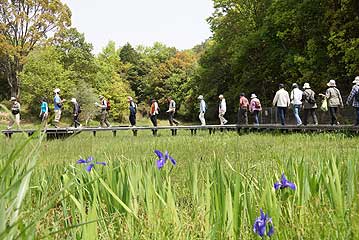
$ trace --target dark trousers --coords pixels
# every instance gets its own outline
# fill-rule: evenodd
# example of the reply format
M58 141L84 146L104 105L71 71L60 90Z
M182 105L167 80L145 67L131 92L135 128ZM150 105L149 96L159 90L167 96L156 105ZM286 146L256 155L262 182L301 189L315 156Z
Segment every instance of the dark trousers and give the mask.
M318 122L316 114L316 110L315 108L313 109L304 109L303 120L303 124L306 125L308 124L308 115L311 114L313 121L314 124L318 124Z
M174 118L174 112L170 112L168 113L169 115L169 122L172 127L175 123L177 125L180 123L175 119Z
M359 107L354 108L356 109L356 121L355 126L358 126L359 124Z
M130 114L129 119L131 125L134 126L136 125L136 115L132 114Z
M239 108L238 115L238 124L241 124L242 123L246 125L248 124L248 110L246 109Z
M79 121L79 115L77 114L78 115L74 115L73 118L73 126L76 128L81 125Z
M253 112L254 120L254 124L258 125L259 123L259 111L258 110L254 110Z
M331 125L333 125L338 124L337 117L338 107L329 107L329 112L331 116Z
M287 108L288 107L277 107L277 109L278 115L280 119L281 125L285 125L286 114Z
M108 120L107 118L108 114L107 110L103 110L101 113L101 122L100 120L101 127L105 127L103 126L106 125L108 127L112 126L111 125Z
M151 123L152 121L153 126L157 127L157 115L151 115L150 117Z

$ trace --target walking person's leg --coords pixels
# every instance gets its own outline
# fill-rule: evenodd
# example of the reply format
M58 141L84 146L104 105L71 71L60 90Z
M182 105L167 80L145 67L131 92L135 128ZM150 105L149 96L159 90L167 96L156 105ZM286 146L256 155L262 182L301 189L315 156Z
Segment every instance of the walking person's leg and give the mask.
M109 121L108 120L108 112L107 111L103 111L105 112L105 123L107 127L111 127L111 125Z
M310 109L310 111L313 121L314 125L318 125L318 121L316 113L316 109Z
M245 125L248 125L248 113L247 109L244 109L243 113L244 121Z
M331 125L333 125L337 124L336 109L336 107L329 107L329 109L331 117Z
M105 125L106 117L106 113L107 115L106 111L102 111L101 113L101 117L100 122L101 127L104 127Z
M285 108L283 107L277 107L278 114L281 122L281 125L285 125Z
M237 120L237 124L241 124L241 114L242 116L241 108L238 108Z
M199 114L199 118L201 122L201 124L202 126L206 125L205 118L204 117L204 113L203 112Z
M303 124L305 127L308 123L308 115L311 110L312 109L304 109L303 118Z
M301 125L302 123L302 122L299 115L301 105L294 105L293 107L293 111L295 119L296 119L296 123L297 125Z
M254 116L254 123L255 125L259 125L259 119L258 114L259 116L259 111L258 110L254 110L253 112Z
M173 120L173 112L169 112L169 123L172 127L174 123Z

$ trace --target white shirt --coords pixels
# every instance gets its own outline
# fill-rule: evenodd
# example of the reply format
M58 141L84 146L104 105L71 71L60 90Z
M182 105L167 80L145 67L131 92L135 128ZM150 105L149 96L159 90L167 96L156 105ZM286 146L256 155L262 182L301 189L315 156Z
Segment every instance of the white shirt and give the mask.
M273 100L273 105L279 107L288 107L290 104L290 100L288 92L284 89L283 88L277 91L275 96Z
M290 102L294 105L301 105L302 103L301 99L302 100L303 93L299 88L295 88L291 91L291 95L290 97L292 101Z
M226 102L224 98L223 98L220 103L219 108L219 113L225 113L226 111Z

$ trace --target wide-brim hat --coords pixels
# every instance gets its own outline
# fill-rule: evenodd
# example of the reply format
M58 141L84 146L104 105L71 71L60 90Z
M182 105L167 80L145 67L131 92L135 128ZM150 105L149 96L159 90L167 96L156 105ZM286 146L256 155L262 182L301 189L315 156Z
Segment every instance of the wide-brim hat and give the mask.
M303 88L306 89L310 89L311 88L309 84L310 83L304 83Z
M327 86L331 87L335 87L336 85L336 84L335 80L330 80L327 84Z
M354 82L353 80L353 84L359 84L359 76L356 76Z
M58 89L57 87L55 90L54 88L54 93L59 93L60 91L59 87Z
M203 95L199 95L198 98L199 100L203 100L204 96L203 98Z
M72 98L71 101L73 103L77 102L76 101L76 98Z
M256 94L252 93L254 94L251 94L251 99L256 98L257 98Z
M99 99L103 99L105 97L101 95L100 94Z
M220 99L223 99L224 97L221 93L219 96Z
M11 97L10 101L16 101L16 98L15 97Z

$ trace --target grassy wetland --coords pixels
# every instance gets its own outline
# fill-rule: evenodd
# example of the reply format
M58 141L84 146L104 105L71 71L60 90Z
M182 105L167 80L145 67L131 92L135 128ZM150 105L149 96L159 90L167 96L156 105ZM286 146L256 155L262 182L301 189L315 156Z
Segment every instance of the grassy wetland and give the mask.
M153 138L148 131L135 138L128 133L112 137L110 133L100 133L95 137L86 133L64 140L44 141L39 135L29 139L24 136L15 136L11 139L1 138L0 151L0 239L204 239L261 239L254 231L254 223L260 215L260 209L271 218L271 226L275 229L271 239L359 239L359 198L358 139L329 134L310 135L298 134L289 135L251 134L239 136L235 133L217 133L211 136L206 132L200 132L196 137L184 132L174 138L165 132ZM168 153L176 162L175 167L169 159L162 168L158 170L155 149ZM274 183L280 181L282 173L296 186L295 190L288 188L274 189ZM269 222L263 237L268 239ZM89 157L93 157L93 161L85 162ZM76 163L80 159L84 160L82 164ZM92 162L94 166L88 171Z

